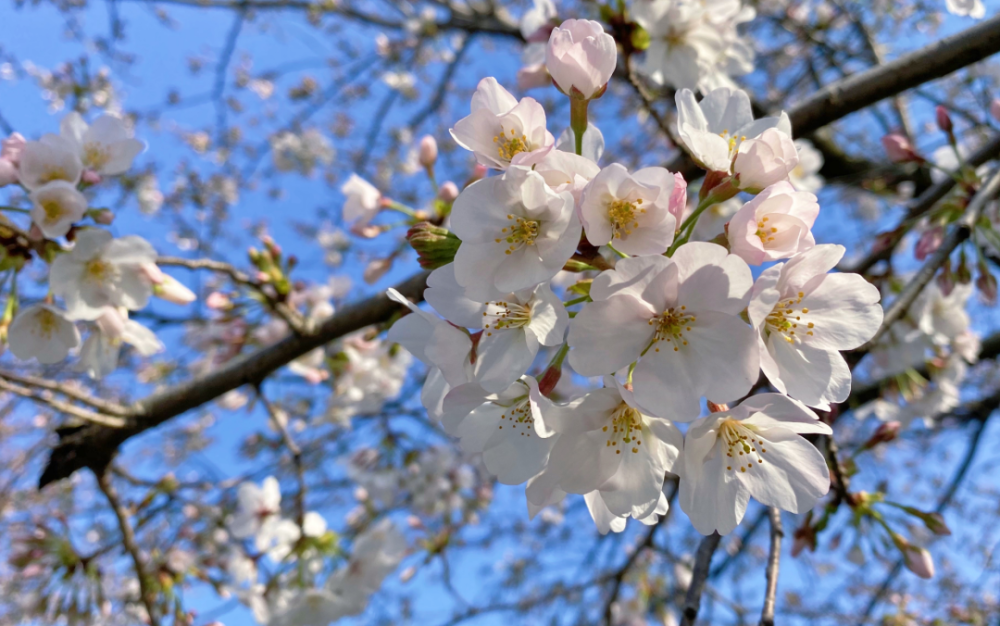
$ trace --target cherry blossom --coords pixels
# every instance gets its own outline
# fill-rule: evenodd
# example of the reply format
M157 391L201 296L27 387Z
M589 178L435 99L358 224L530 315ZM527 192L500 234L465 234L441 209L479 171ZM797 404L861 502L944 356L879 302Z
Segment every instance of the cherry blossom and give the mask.
M584 189L587 185L602 169L590 158L558 149L553 149L541 161L534 166L533 171L542 176L548 186L557 193L567 191L571 193L575 202L579 203ZM589 132L585 134L585 153L587 148L586 143Z
M82 163L86 169L104 175L120 175L130 169L135 157L145 149L143 142L133 138L124 121L117 115L106 113L97 118L92 124L88 125L75 110L64 117L60 126L61 136L70 141L75 147Z
M20 359L27 360L34 358L43 364L56 363L65 359L71 351L80 345L80 335L75 325L67 317L65 312L51 305L40 303L25 308L15 316L8 330L8 344L12 353Z
M53 239L65 236L73 224L83 218L87 210L87 199L73 184L60 180L54 180L32 191L30 195L33 205L30 215L34 223L38 225L44 236Z
M824 186L823 178L819 173L824 163L824 158L822 153L814 147L808 139L795 139L794 144L798 154L798 163L789 174L789 182L799 191L805 191L815 193Z
M600 23L592 20L569 19L553 30L549 40L546 55L546 66L556 86L563 92L573 97L588 99L600 96L614 71L617 63L617 46L613 37L607 34Z
M153 287L143 266L156 263L156 252L148 242L137 236L128 236L115 239L106 230L88 229L78 233L73 249L58 256L52 264L50 275L50 286L54 294L65 300L68 313L73 319L94 320L101 316L105 306L120 306L132 311L144 308L153 292Z
M630 174L621 164L611 164L600 171L584 190L580 203L580 217L589 242L598 246L611 243L618 251L632 255L663 254L673 241L677 222L670 210L675 183L674 175L664 168L656 167L645 168Z
M985 6L982 0L945 0L946 7L949 12L955 15L962 16L967 16L976 19L982 19L985 15Z
M734 400L749 391L759 374L759 358L752 329L738 316L747 304L752 281L748 265L716 244L695 242L682 245L671 258L661 256L635 257L620 260L614 270L605 271L595 279L589 293L593 300L573 319L568 336L570 364L576 372L589 377L615 372L638 360L631 377L637 404L645 410L676 421L690 421L698 415L701 396L720 402Z
M60 180L75 186L80 181L83 171L83 165L79 158L76 145L70 140L55 134L45 134L37 141L31 141L24 144L19 156L18 176L21 184L29 190L33 190L53 181Z
M797 191L789 182L780 182L767 188L741 207L732 218L727 231L731 250L749 264L756 265L769 261L789 258L814 246L815 242L811 229L819 213L819 206L816 196L808 192Z
M18 168L20 160L20 155L26 142L23 136L16 132L0 142L0 187L7 186L15 183L19 181Z
M830 427L819 421L814 413L797 401L780 394L769 393L752 396L736 407L701 418L692 424L686 434L683 453L674 471L680 475L679 504L699 532L707 536L716 531L723 535L730 533L742 520L750 497L765 505L796 513L808 511L830 488L829 472L823 454L801 434L832 434Z
M762 370L776 389L814 407L828 411L831 402L841 402L849 396L851 384L850 369L839 351L857 348L873 337L881 324L883 316L878 289L856 274L828 273L843 257L845 249L840 245L824 244L765 270L755 283L748 311L751 322L759 332L760 362Z
M358 227L367 225L380 210L382 196L378 189L356 174L352 174L340 189L345 196L345 201L342 212L344 221Z
M94 322L93 330L84 343L80 353L80 360L76 365L76 369L85 372L92 378L99 379L111 373L117 368L122 343L130 344L141 356L150 356L163 350L164 345L151 330L133 320L128 319L128 310L105 307L104 312Z
M616 515L610 510L603 497L603 492L596 490L584 495L584 501L599 533L604 536L610 531L617 533L623 532L626 526L627 521L631 515ZM643 524L649 526L657 524L669 509L669 502L665 494L661 492L659 498L657 506L645 516L637 520Z
M557 192L550 189L541 175L523 168L513 168L500 177L492 177L478 181L465 189L455 201L451 217L453 230L462 241L455 258L455 276L470 299L487 302L494 290L507 293L533 287L555 275L574 252L579 241L581 229L574 208L573 196L567 191Z
M788 179L792 171L797 167L799 155L790 135L775 128L767 128L758 137L741 140L733 165L733 173L737 179L739 188L752 193L758 193L765 188Z
M769 129L775 129L791 137L790 121L785 113L777 117L766 117L754 120L749 96L743 91L720 88L709 92L701 102L696 101L694 94L690 89L681 89L676 95L679 136L695 160L709 171L729 173L742 143L749 139L755 139Z
M495 78L489 77L481 80L472 99L470 115L458 121L450 132L457 143L475 154L477 162L487 167L505 169L512 165L532 166L554 147L554 137L546 128L545 110L534 98L524 98L519 101L498 83Z

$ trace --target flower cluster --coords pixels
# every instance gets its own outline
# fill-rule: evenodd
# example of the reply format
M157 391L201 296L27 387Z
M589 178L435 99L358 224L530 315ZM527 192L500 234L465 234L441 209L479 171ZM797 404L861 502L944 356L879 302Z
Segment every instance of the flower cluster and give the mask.
M0 186L20 185L31 202L31 226L26 236L52 256L49 278L49 297L18 310L18 302L12 297L2 321L11 351L19 358L47 364L59 362L79 348L77 368L98 379L116 369L122 344L129 344L143 357L162 351L163 345L152 331L128 317L129 311L144 309L152 295L179 304L191 303L196 296L185 286L160 270L156 263L157 255L151 244L138 236L113 237L108 231L95 227L110 224L114 217L108 209L88 209L89 201L85 192L107 177L124 174L145 145L132 137L124 120L112 114L101 115L90 125L74 111L63 118L59 134L46 134L36 141L27 141L16 132L4 141L0 157ZM82 346L78 323L84 323L91 331ZM54 298L61 298L66 308L56 307ZM71 245L65 246L57 241L64 238ZM20 264L4 268L20 270ZM83 224L86 219L92 220L93 226Z
M699 102L687 88L677 92L679 138L706 173L695 207L687 214L687 180L658 166L631 171L618 162L601 166L580 140L586 130L586 102L603 93L617 54L604 46L594 24L572 20L552 30L547 56L548 72L572 104L570 137L577 138L575 153L552 139L542 105L530 98L517 99L492 78L482 80L472 100L472 113L455 124L452 135L482 165L500 172L469 184L454 201L449 224L460 243L452 261L431 272L424 298L437 314L423 310L390 288L388 296L412 310L390 328L388 339L401 345L429 368L421 399L430 416L504 484L525 484L531 513L571 493L582 494L600 531L621 530L629 517L649 524L667 511L662 486L667 472L680 475L680 503L699 531L728 533L740 522L749 498L796 513L809 509L830 487L824 457L800 435L832 432L811 409L826 410L849 397L851 372L841 352L859 347L874 335L882 322L879 290L857 275L831 272L846 252L840 245L817 245L811 231L820 209L816 196L788 182L800 163L787 115L753 120L749 97L742 91L719 87ZM742 193L752 195L730 218L724 235L710 243L691 240L702 214ZM549 398L568 364L574 373L604 384L565 404ZM584 273L562 300L552 279L564 269ZM776 393L755 394L732 408L725 405L751 394L762 372ZM543 352L552 358L536 377L528 373ZM770 264L755 281L750 266ZM700 418L704 399L714 411Z

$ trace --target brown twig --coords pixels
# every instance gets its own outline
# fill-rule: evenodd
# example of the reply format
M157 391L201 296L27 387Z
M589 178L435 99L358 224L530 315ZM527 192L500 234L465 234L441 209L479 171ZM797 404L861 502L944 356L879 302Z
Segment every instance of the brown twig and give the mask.
M701 599L709 573L712 558L721 540L721 535L715 532L702 539L697 550L695 562L690 583L686 594L681 626L693 626L696 621L700 607Z
M777 586L779 572L781 545L784 534L781 517L781 511L775 507L769 507L768 512L771 527L770 538L770 548L766 571L766 592L760 622L761 626L774 626L774 620Z

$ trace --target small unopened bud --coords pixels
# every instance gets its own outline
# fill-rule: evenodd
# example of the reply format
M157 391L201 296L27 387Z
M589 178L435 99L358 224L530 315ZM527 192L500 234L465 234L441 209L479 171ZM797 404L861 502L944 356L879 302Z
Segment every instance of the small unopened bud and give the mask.
M421 222L411 227L406 235L411 246L418 253L418 261L423 269L436 269L452 262L458 249L461 244L461 240L447 229L436 226L426 222Z
M158 285L164 282L166 276L158 266L154 263L143 263L140 267L141 274L154 285Z
M546 397L550 396L561 378L562 370L562 366L558 367L549 367L538 381L539 392Z
M419 161L422 166L429 169L433 167L438 157L438 146L436 141L432 135L426 135L420 140L419 147Z
M901 429L901 423L897 421L890 421L880 425L869 439L861 448L863 450L871 449L880 444L890 442L897 438Z
M459 194L459 190L456 184L452 181L447 181L440 185L438 192L438 198L444 202L451 203L455 201Z
M942 294L946 297L951 294L955 287L955 275L951 269L950 258L945 263L941 270L935 278L935 281Z
M226 295L217 291L209 294L205 300L205 304L209 309L218 310L226 310L232 307L232 300Z
M393 261L392 257L381 259L374 259L369 262L363 273L363 279L368 284L373 284L377 282L393 267Z
M109 225L113 223L115 216L111 210L107 209L99 209L91 211L91 216L96 223L103 225Z
M726 403L715 403L707 400L707 406L710 412L715 413L728 411L730 409Z
M950 135L953 131L953 124L949 113L944 106L938 105L935 110L936 120L938 127L944 132Z
M997 280L985 265L979 264L979 272L975 284L981 295L984 301L990 305L996 304L997 300Z
M910 140L903 135L898 133L892 133L882 137L882 144L889 158L894 162L900 163L911 162L924 162L923 158L917 154Z
M175 304L185 305L195 301L197 296L189 289L181 283L169 275L163 274L163 280L158 284L154 284L154 294L162 299Z
M100 174L94 171L87 170L82 173L81 181L85 184L90 185L95 185L101 182L102 178Z
M417 571L416 566L411 565L405 569L401 573L399 578L401 582L405 583L410 581L415 575Z
M960 256L960 262L954 273L955 275L955 279L961 284L968 284L972 282L972 275L965 254L964 249Z
M943 226L938 225L925 230L920 237L915 247L915 256L917 260L922 261L939 248L945 237L945 230Z
M1000 122L1000 98L996 98L992 100L990 107L990 113L994 120Z
M791 551L792 557L797 557L804 549L808 549L810 552L815 551L817 543L816 533L808 518L805 523L794 531Z
M369 225L371 224L363 226L355 226L350 229L352 233L360 237L367 239L374 239L383 232L382 228L377 225Z
M925 579L930 579L934 577L935 573L935 569L933 560L930 554L926 549L904 542L906 546L901 546L898 542L897 544L903 554L905 567L919 577Z
M467 185L486 177L488 170L486 166L477 163L474 167L469 179L466 184Z
M950 529L945 522L943 517L940 513L933 512L922 514L921 518L928 529L937 536L949 536L952 534Z

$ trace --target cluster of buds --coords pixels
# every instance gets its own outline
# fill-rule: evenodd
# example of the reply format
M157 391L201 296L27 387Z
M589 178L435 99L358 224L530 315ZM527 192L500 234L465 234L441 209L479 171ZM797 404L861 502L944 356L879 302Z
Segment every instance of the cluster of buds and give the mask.
M462 241L447 229L434 225L428 222L421 222L412 226L407 233L407 239L411 246L418 253L418 261L421 267L428 270L440 268L452 262Z
M258 271L256 278L259 282L271 284L279 296L285 297L292 291L292 285L288 276L297 263L297 258L293 255L289 255L285 260L281 247L273 241L272 237L266 236L261 239L265 249L261 250L251 247L248 252L249 259Z

